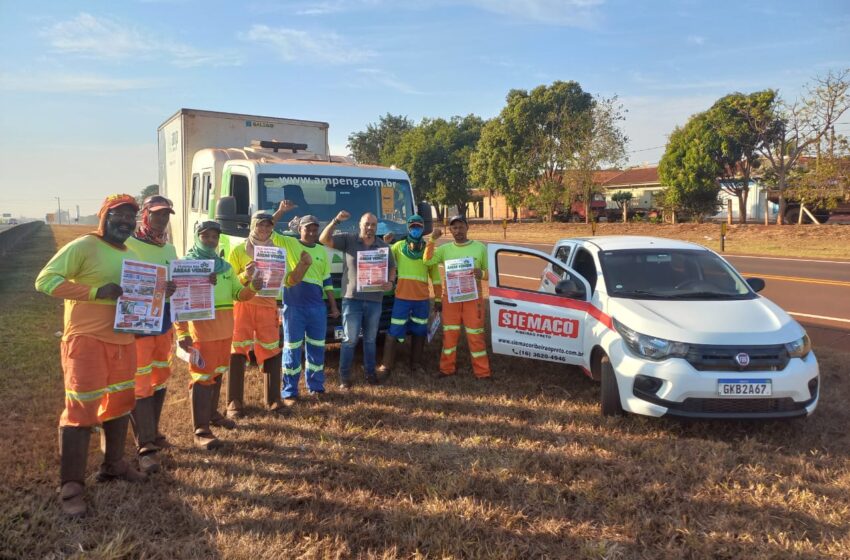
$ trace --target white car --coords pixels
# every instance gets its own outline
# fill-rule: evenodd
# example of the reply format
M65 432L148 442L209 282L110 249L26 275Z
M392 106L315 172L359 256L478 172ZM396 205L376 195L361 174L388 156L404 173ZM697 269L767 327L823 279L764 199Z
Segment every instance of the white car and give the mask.
M628 236L602 236L559 240L550 255L529 248L489 244L489 298L492 346L495 353L576 365L601 384L601 413L608 416L627 412L658 417L663 415L697 418L784 418L810 415L818 405L819 366L805 330L777 305L756 293L765 287L763 279L745 279L717 253L695 244L661 238Z

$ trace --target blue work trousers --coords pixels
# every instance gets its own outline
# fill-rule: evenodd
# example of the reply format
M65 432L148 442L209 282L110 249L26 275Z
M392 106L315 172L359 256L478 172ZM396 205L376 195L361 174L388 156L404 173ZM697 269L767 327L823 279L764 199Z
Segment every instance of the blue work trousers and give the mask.
M305 375L307 388L311 392L324 392L324 359L327 322L327 310L324 304L307 306L283 305L283 321L284 341L282 370L284 383L282 398L294 398L298 396L298 387L302 366L301 358L302 346L306 345L306 356Z
M408 300L396 298L393 305L391 323L389 330L389 335L395 338L400 342L404 341L408 331L414 336L427 336L428 322L430 308L430 304L429 300Z
M376 341L381 313L382 305L380 301L367 301L348 298L343 298L342 305L342 316L344 335L341 346L339 372L341 381L346 381L350 379L352 364L355 350L362 326L363 340L364 366L367 378L375 376L376 360Z

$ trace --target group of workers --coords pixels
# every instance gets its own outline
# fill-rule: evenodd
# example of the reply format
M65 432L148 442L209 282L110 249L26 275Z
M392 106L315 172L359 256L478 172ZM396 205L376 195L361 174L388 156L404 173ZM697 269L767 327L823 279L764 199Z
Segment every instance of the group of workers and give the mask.
M271 412L286 413L298 399L302 368L308 392L320 398L325 391L324 355L328 316L343 319L339 367L339 388L344 391L351 387L354 354L358 340L362 337L365 380L375 386L393 372L397 347L411 337L410 367L421 372L434 290L433 310L442 314L443 342L437 378L454 375L461 327L465 327L475 378L491 379L484 329L485 315L480 283L488 271L485 245L467 238L468 224L464 216L452 216L448 225L455 242L435 246L443 231L436 229L426 241L422 216L410 216L406 238L394 242L377 234L378 218L369 212L360 217L358 233L335 233L336 226L352 217L343 209L321 232L318 218L308 214L289 223L297 238L274 231L276 220L297 207L284 199L275 213L259 211L252 216L248 238L223 258L219 249L221 226L215 221L203 221L195 227L194 242L184 258L212 260L215 319L171 323L168 300L178 287L168 280L165 291L166 305L161 331L147 336L114 331L116 301L123 293L120 283L124 259L166 266L178 258L166 232L173 210L171 201L157 194L146 199L140 208L133 196L120 194L107 196L98 213L99 227L60 249L38 275L35 285L40 292L66 300L61 352L66 404L59 423L60 483L59 501L65 515L85 515L84 484L91 433L101 427L103 460L95 479L100 482L117 479L139 483L162 468L156 453L172 445L159 430L176 331L177 344L189 357L189 394L195 446L208 450L222 446L211 427L232 429L244 414L244 375L251 354L264 374L264 403ZM468 302L443 301L439 264L457 258L473 258L478 297ZM257 246L278 246L286 251L286 274L279 298L257 296L262 284L254 254ZM358 252L387 248L387 280L374 291L358 289ZM376 346L383 296L394 287L395 298L381 366L377 365ZM334 296L327 247L342 252L341 311ZM136 441L138 469L123 456L130 424ZM218 411L224 374L228 374L225 413Z

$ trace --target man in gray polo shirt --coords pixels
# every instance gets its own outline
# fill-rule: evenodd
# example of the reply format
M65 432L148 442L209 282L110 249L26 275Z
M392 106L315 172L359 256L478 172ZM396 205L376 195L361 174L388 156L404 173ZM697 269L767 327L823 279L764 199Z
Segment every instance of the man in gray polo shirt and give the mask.
M381 313L383 292L392 289L392 282L395 277L395 264L389 246L381 239L376 236L378 221L374 214L366 213L360 218L359 233L346 233L334 235L335 227L350 218L350 213L343 210L324 229L319 240L325 246L339 250L343 253L342 294L342 316L344 335L341 347L339 371L341 388L348 389L351 385L350 378L354 352L361 328L363 332L364 366L367 382L374 385L378 383L376 372L376 341ZM358 252L386 249L388 268L387 282L368 290L358 291L357 279L358 269Z

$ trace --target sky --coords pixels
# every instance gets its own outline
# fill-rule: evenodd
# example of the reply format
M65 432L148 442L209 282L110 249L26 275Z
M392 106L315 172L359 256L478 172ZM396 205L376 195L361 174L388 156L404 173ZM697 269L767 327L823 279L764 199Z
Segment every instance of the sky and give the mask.
M344 0L219 2L214 0L96 0L0 1L0 212L41 218L59 204L85 215L94 213L108 192L139 193L145 185L158 183L156 128L180 107L329 122L331 153L347 155L347 138L385 114L405 115L414 121L473 113L485 119L499 115L510 89L529 89L556 81L576 80L589 94L618 98L624 107L630 166L659 161L669 132L725 94L773 88L792 101L815 76L850 66L850 1L679 0ZM850 134L847 117L836 130Z

